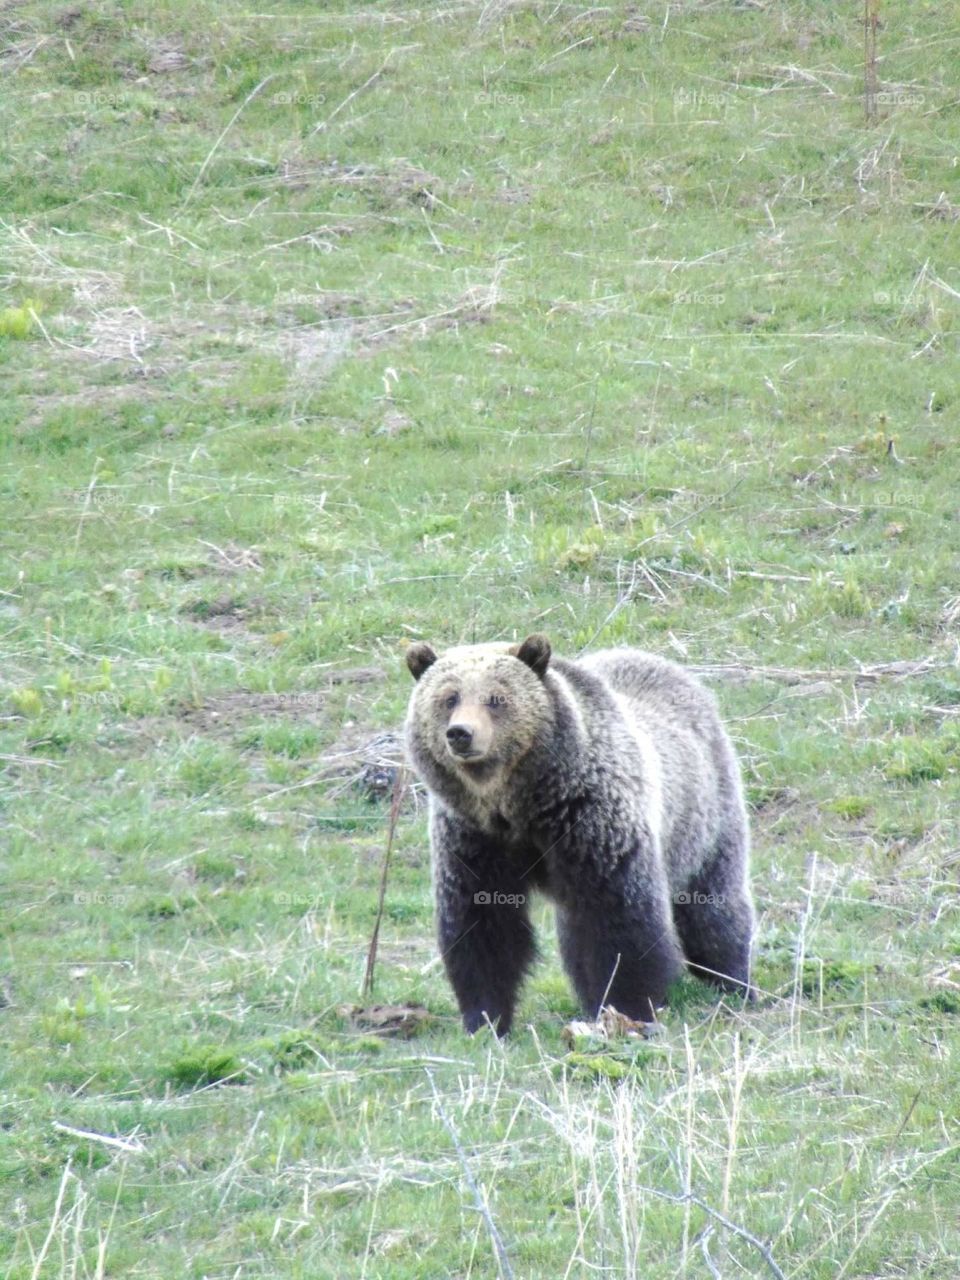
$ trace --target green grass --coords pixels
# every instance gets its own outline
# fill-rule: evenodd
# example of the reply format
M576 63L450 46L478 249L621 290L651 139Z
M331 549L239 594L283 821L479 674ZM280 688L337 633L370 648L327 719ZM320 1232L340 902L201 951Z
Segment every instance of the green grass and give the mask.
M960 1253L958 1030L960 483L953 437L960 398L956 37L936 2L882 4L880 119L864 121L861 6L773 0L761 7L677 0L636 7L507 3L230 6L26 0L0 13L5 91L0 102L0 488L5 556L0 574L0 793L5 914L0 969L0 1252L7 1276L494 1277L773 1275L748 1233L796 1280L941 1280ZM575 1012L544 907L537 908L544 951L509 1045L464 1039L435 954L423 807L407 801L396 832L375 998L433 1014L413 1038L379 1039L353 1020L375 911L390 797L383 773L409 690L404 644L512 637L547 630L559 652L630 642L709 668L740 750L753 811L761 1003L745 1013L684 982L652 1042L569 1049L560 1032ZM508 1262L500 1265L471 1177L502 1237Z

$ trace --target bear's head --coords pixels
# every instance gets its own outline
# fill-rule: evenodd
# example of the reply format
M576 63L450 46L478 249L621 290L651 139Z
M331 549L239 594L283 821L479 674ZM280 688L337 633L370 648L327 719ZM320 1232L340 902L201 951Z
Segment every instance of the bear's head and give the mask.
M502 772L509 772L535 745L551 715L551 700L544 681L552 653L546 637L532 634L519 645L491 644L454 648L439 657L428 643L411 644L406 653L407 665L418 684L411 698L406 730L416 764L455 774L467 784L483 785Z

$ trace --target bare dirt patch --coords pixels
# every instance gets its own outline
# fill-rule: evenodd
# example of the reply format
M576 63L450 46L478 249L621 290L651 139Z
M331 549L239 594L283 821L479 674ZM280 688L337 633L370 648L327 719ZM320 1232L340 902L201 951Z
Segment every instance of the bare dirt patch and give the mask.
M191 61L183 51L182 47L174 41L159 39L149 43L150 54L147 66L150 73L156 75L168 74L182 70L190 65Z
M178 711L178 719L199 730L229 733L255 720L274 719L286 719L318 723L322 721L323 697L321 693L308 694L258 693L239 690L207 698L199 705L185 705Z
M247 629L248 618L262 610L265 602L261 597L253 597L243 601L226 593L211 599L199 599L182 606L180 613L193 621L214 631L227 632Z
M273 693L235 690L207 697L200 704L185 704L177 711L180 720L202 731L216 731L228 734L254 720L276 719L318 724L323 723L328 696L334 688L346 684L376 683L385 679L386 673L379 667L346 668L328 673L328 684L322 689ZM320 759L330 764L330 770L322 775L332 777L345 776L369 763L375 763L388 759L399 762L400 740L396 733L371 735L369 730L351 724Z
M299 190L317 186L341 186L360 190L369 197L393 199L411 199L430 208L437 202L436 192L446 188L443 180L404 159L398 159L382 167L364 163L345 163L334 159L314 164L292 160L284 161L280 175L283 185Z
M243 547L233 542L227 542L222 546L211 543L203 542L210 549L210 562L212 570L220 576L228 576L252 570L261 573L263 566L261 557L257 547Z

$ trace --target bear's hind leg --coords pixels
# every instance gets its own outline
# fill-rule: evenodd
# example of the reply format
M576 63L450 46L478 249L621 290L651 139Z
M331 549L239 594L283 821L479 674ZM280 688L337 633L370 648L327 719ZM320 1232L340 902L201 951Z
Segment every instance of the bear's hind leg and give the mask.
M669 914L658 920L640 909L632 911L624 901L592 903L589 908L558 907L557 918L560 947L564 964L587 1016L595 1019L603 1005L613 1006L621 1013L640 1021L652 1021L657 1008L664 1003L668 986L683 972L682 960Z
M753 905L746 877L746 855L745 838L723 838L714 857L694 878L686 890L674 895L674 920L687 963L694 973L726 991L738 992L752 1000L755 994L750 981L751 954L755 920Z

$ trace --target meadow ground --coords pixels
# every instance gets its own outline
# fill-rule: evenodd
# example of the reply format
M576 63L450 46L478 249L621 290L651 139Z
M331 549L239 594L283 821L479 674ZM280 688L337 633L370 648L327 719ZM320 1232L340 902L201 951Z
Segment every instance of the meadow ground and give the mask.
M940 0L882 0L876 114L865 119L861 5L796 0L591 6L546 2L219 5L211 0L6 0L0 7L0 331L3 941L0 957L0 1257L9 1280L50 1277L775 1277L840 1280L955 1276L960 1248L960 782L960 467L957 460L960 179L959 34ZM754 822L760 1003L746 1011L686 982L653 1040L570 1051L560 1031L574 1011L545 908L538 911L544 952L509 1044L463 1037L435 955L422 795L406 792L394 841L374 998L431 1014L408 1036L384 1036L354 1017L376 905L398 728L409 689L404 643L511 637L546 630L558 651L633 642L708 669L742 755Z

